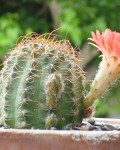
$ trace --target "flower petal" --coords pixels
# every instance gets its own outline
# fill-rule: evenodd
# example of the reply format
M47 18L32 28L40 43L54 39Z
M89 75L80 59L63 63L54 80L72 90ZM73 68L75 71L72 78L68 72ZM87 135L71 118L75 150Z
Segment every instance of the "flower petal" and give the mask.
M110 56L114 56L120 59L120 34L119 32L111 31L110 29L106 29L104 33L100 34L100 33L97 29L96 32L97 33L91 32L92 36L92 38L88 38L95 43L94 46L98 48L105 56L106 57Z

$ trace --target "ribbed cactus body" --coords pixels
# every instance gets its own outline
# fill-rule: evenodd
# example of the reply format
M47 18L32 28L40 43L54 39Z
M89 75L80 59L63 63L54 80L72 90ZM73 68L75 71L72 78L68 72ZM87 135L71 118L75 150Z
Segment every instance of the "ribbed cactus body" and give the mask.
M7 127L18 128L49 128L55 126L59 128L69 123L80 123L82 119L83 112L83 108L84 88L83 86L84 74L80 67L79 60L79 53L77 58L74 49L69 45L67 41L61 42L55 42L51 39L45 39L41 37L36 37L29 39L22 42L10 53L4 64L4 66L1 72L0 83L0 123Z

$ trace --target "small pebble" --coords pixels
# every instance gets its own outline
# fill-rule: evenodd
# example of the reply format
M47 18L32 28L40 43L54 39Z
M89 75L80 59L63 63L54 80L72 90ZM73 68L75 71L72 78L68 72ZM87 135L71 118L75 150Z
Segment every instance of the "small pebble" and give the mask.
M55 127L51 127L50 130L57 130L57 128Z
M1 125L0 124L0 128L5 126Z
M96 121L95 126L104 126L106 124L103 122L97 122Z
M83 121L81 125L89 125L91 124L87 122L89 121Z
M90 131L96 129L97 129L99 128L93 125L90 125L89 128Z
M7 129L4 125L0 125L0 129Z
M33 127L31 127L31 130L35 130L35 128Z
M116 126L116 130L120 131L120 126Z
M96 128L98 129L94 129L93 131L102 131L101 128Z
M64 126L63 126L62 130L72 130L72 124L68 124Z
M111 131L111 129L104 125L105 126L103 126L100 128L104 131Z
M96 124L95 123L95 119L89 119L88 122L89 123L92 125Z
M73 130L80 130L80 127L73 127Z
M1 129L5 129L5 127L3 126L1 127L0 128Z
M118 129L114 126L109 124L105 124L105 126L111 130L116 130Z
M83 131L88 131L89 130L89 126L91 125L84 125L80 127L80 130Z

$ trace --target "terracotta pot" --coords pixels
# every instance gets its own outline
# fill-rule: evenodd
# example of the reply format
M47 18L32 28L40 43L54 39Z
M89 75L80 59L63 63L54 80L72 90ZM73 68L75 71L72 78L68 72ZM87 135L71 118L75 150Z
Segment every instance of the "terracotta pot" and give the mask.
M1 129L0 132L0 150L120 150L120 131L79 131L75 130L69 131L57 130L51 131L53 130L25 130L7 129ZM120 119L96 119L96 120L111 124L112 123L116 125L119 124L120 126Z

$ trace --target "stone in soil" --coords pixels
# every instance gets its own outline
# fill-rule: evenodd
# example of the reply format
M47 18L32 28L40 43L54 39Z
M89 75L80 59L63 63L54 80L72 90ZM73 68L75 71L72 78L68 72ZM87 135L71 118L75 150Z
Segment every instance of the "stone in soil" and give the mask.
M72 129L72 124L68 124L64 126L63 125L62 130L72 130L73 128Z
M103 122L97 122L96 121L95 126L104 126L106 124Z
M82 124L79 126L75 126L71 129L75 130L88 131L120 131L120 126L110 125L112 124L107 124L103 122L96 122L95 119L90 119L86 121L85 119Z
M92 118L88 120L88 124L89 123L92 125L96 124L95 123L95 119L92 119Z
M88 130L91 130L89 131L94 130L99 128L93 125L90 125Z
M55 127L51 127L50 130L57 130L57 128Z
M0 129L7 129L4 125L0 125Z
M101 127L102 131L110 131L112 130L105 125Z
M105 124L105 126L111 130L117 130L117 127L114 126L109 124Z

